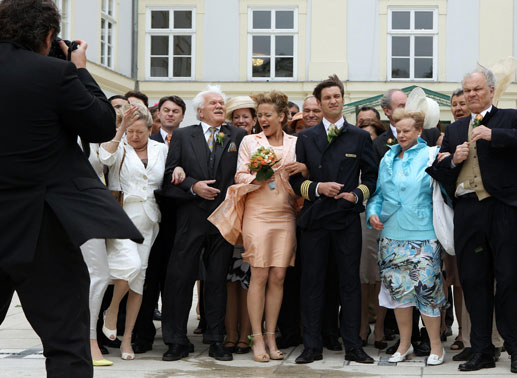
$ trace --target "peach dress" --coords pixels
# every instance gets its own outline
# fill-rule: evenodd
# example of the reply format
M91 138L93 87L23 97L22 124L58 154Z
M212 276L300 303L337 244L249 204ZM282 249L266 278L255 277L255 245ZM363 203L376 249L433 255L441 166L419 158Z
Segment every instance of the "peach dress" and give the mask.
M284 134L283 146L270 146L264 133L245 136L240 145L237 170L235 178L236 184L230 187L225 200L208 219L220 230L224 238L234 245L242 240L245 252L241 257L253 267L283 267L294 266L296 242L295 209L294 211L295 195L288 181L289 177L284 168L286 164L296 161L295 149L296 143L296 137ZM250 173L248 166L252 155L261 146L273 149L280 160L274 167L275 190L271 190L268 184L255 185L250 183L255 179L255 174Z

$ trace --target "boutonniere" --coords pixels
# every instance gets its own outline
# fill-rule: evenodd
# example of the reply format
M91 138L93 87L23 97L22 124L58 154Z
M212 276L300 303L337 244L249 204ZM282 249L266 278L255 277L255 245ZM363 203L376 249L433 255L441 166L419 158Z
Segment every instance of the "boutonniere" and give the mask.
M336 125L333 124L329 126L327 138L328 138L328 142L331 143L339 134L339 130Z
M481 114L477 114L473 122L473 128L475 128L481 125L482 119L483 121L483 116Z
M216 142L221 145L223 145L225 136L224 132L221 131L216 134Z
M396 138L389 138L386 145L388 146L392 146L398 144L398 142Z

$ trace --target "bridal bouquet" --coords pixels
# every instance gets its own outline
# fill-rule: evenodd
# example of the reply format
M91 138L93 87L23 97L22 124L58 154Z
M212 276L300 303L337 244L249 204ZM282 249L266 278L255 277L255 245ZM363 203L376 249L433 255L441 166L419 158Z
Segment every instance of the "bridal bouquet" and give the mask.
M277 158L275 153L272 149L261 146L251 157L249 166L250 172L256 172L256 179L259 181L267 181L273 176L274 172L272 167L281 160ZM274 190L274 184L272 188L270 184L270 188Z

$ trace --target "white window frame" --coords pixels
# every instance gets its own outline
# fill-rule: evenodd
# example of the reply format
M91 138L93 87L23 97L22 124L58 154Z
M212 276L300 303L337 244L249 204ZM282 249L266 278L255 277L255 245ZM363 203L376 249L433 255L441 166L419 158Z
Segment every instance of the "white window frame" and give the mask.
M298 18L298 7L250 7L248 10L248 42L247 65L248 74L247 76L249 81L296 81L298 73L297 71L298 65L298 37L299 33ZM253 50L253 36L293 36L293 77L276 77L272 76L268 77L253 77L253 66L252 62ZM272 20L271 29L253 29L253 11L268 11L272 12L271 20ZM275 29L276 23L276 11L293 11L293 29ZM275 42L277 38L271 38L270 53L270 65L271 75L276 71L275 62L276 55L274 54L276 49Z
M61 16L61 27L60 38L70 40L70 20L71 4L71 0L54 0L60 12Z
M389 81L437 81L438 77L438 8L428 8L430 7L420 8L416 7L410 8L406 8L391 7L388 11L387 55L387 76ZM415 49L414 43L416 38L421 36L429 36L433 37L433 78L415 78L414 75ZM409 71L409 78L392 78L392 37L410 37L410 53L409 58L410 62ZM433 12L433 30L416 30L414 26L415 16L415 12L421 12L419 11ZM410 29L392 29L392 13L401 11L410 12Z
M146 8L146 32L145 67L146 79L156 81L191 81L195 80L196 37L196 7L157 7L153 6ZM151 76L151 36L169 36L168 72L170 74L166 77L155 77ZM173 76L174 50L174 36L181 36L184 35L191 36L191 76L177 77ZM174 11L192 11L192 26L190 29L182 28L154 29L151 28L151 11L169 11L169 26L173 25Z
M106 9L102 9L102 2L101 5L101 26L100 51L99 58L100 64L111 69L114 69L115 53L116 27L117 24L116 19L116 0L105 0ZM111 24L111 44L108 43L108 33L109 29L108 24ZM109 15L107 11L109 8L110 1L112 5L112 15ZM108 62L108 53L111 48L111 62ZM102 41L102 34L105 33L105 42ZM105 24L103 29L102 24L103 19Z

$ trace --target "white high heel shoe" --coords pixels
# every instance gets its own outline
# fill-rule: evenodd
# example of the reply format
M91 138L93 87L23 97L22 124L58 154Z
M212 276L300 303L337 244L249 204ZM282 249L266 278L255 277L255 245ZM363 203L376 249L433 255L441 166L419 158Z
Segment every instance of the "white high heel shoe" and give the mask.
M394 353L389 359L388 361L391 363L397 363L406 360L407 356L413 353L414 351L413 347L411 344L407 351L403 354L402 354L398 352Z
M112 330L108 329L105 325L106 317L106 310L103 315L103 322L102 331L105 336L110 340L115 340L117 336L117 330Z
M442 364L444 362L445 354L445 349L442 349L442 355L441 357L435 354L430 354L430 355L427 360L427 365L434 366Z

